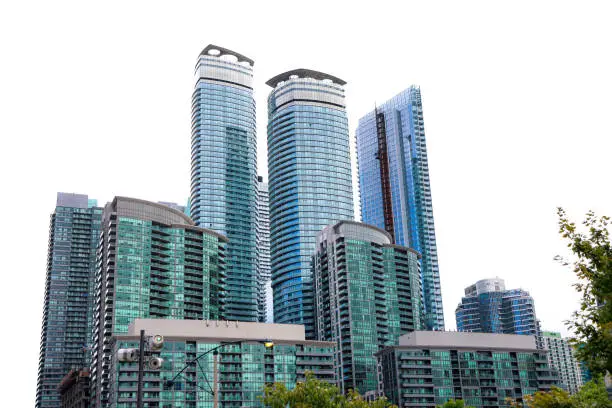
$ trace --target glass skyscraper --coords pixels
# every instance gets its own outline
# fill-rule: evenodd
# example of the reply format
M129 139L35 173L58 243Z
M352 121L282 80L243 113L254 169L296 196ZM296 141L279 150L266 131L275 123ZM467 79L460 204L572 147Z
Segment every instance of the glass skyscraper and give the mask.
M520 289L514 289L506 290L504 281L498 277L494 279L487 279L479 281L465 289L465 295L456 309L456 316L457 330L467 332L500 333L526 335L532 335L536 337L538 347L543 348L539 322L536 318L534 300L527 291Z
M117 197L105 206L102 218L102 231L98 248L95 281L94 322L92 335L93 343L91 370L92 396L95 408L106 407L109 401L108 384L110 372L111 346L113 336L127 333L129 324L136 318L192 320L220 319L224 318L225 276L225 247L228 239L214 231L196 227L191 219L180 211L160 204L126 197Z
M274 318L277 323L306 324L306 338L314 338L311 261L315 248L316 235L326 226L339 221L354 218L348 126L345 104L343 80L317 71L298 69L278 75L267 82L273 89L268 98L268 153L270 220L271 270L274 296Z
M352 221L343 221L322 230L317 239L317 249L314 258L313 274L315 297L315 317L317 340L336 341L340 388L344 393L353 388L361 393L376 392L378 388L377 363L374 354L385 346L396 345L399 336L408 332L421 329L422 311L419 262L420 254L410 248L393 245L389 234L379 228Z
M256 238L257 175L256 170L256 123L252 84L253 61L245 56L217 46L209 45L200 53L195 71L195 87L192 104L192 158L190 215L198 226L211 229L224 235L230 240L227 248L228 276L227 318L231 320L258 321L258 292Z
M420 89L412 86L394 97L360 119L356 134L362 221L384 229L391 234L396 244L411 247L422 254L421 266L426 326L432 330L444 330L444 322L434 222L430 186L428 163Z
M89 200L87 195L63 193L58 193L55 210L51 217L49 235L44 307L37 386L36 408L60 408L61 402L58 386L63 377L72 369L80 369L88 364L88 348L92 325L93 279L95 269L96 251L100 230L102 211L94 200Z
M257 193L257 262L259 286L258 305L258 321L263 322L273 322L273 312L268 306L267 300L271 297L270 252L269 206L268 183L263 182L263 178L258 176Z

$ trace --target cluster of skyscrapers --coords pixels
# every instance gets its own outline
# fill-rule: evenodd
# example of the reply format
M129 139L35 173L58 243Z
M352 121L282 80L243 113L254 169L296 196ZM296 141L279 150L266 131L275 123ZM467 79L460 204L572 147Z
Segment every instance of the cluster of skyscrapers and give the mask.
M139 328L167 336L161 371L146 373L144 400L149 407L207 407L215 396L223 407L258 406L263 384L280 381L291 387L310 370L319 378L370 395L385 395L401 406L434 406L451 398L461 398L476 406L503 406L506 397L516 398L559 383L556 372L566 366L547 354L530 295L522 290L506 291L502 280L470 286L456 312L459 331L503 334L445 333L443 311L420 88L410 87L361 118L356 133L362 222L355 221L348 124L343 79L305 68L282 73L266 82L272 89L268 98L268 184L257 174L255 102L253 96L253 59L211 44L197 58L192 108L191 195L187 207L117 196L102 208L84 195L59 193L51 222L36 407L52 408L86 401L88 407L135 407L136 366L117 360L116 350L137 345ZM223 344L219 369L210 358L195 358ZM576 387L577 373L567 375L568 388ZM275 341L272 350L260 343L263 338ZM208 382L219 371L221 385ZM266 299L273 298L273 310L269 310Z

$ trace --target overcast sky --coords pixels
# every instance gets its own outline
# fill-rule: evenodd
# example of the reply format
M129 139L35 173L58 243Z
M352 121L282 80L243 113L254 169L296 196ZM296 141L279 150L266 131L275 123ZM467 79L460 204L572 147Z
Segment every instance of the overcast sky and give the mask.
M49 215L54 209L57 191L84 193L103 204L117 194L152 200L184 202L190 193L190 122L194 64L199 53L209 42L234 50L255 60L255 93L257 102L259 170L266 178L266 79L292 68L310 68L333 74L347 81L347 106L352 140L359 117L413 83L421 86L446 323L448 328L455 328L454 310L466 286L484 277L504 277L509 288L522 287L532 293L543 328L566 332L563 322L577 306L578 299L571 285L572 273L552 261L554 254L567 252L557 233L555 206L563 206L579 221L588 209L612 216L611 160L612 28L609 2L508 2L506 7L496 2L375 2L214 2L112 2L3 2L0 8L0 113L2 205L2 341L4 369L0 370L3 406L32 406L34 401L44 288Z

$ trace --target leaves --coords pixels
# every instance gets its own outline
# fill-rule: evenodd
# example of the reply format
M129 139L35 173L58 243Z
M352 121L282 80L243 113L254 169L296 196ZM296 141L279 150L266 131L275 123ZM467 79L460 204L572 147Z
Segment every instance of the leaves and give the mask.
M582 296L580 309L574 312L570 320L566 321L566 325L576 334L572 342L577 348L576 354L579 360L584 361L591 372L602 374L612 371L612 250L609 233L610 217L604 216L598 217L590 210L586 215L582 229L586 229L586 233L579 231L575 224L569 220L566 213L562 208L558 208L559 226L559 234L568 241L568 245L575 258L573 265L573 270L578 279L578 283L574 284L574 288ZM569 264L559 256L554 258L566 265Z
M292 408L398 408L383 398L379 398L374 401L366 401L358 392L351 390L346 396L342 395L337 387L324 381L317 380L312 373L306 373L306 381L297 383L294 389L288 390L284 384L280 383L276 383L272 385L267 385L264 389L264 395L262 399L266 406L272 408L283 408L287 407Z
M523 403L512 400L508 401L510 407L519 408L519 407L536 408L612 408L612 401L609 401L607 391L601 376L584 384L577 394L571 396L565 391L556 387L552 387L551 391L545 392L539 391L531 395L525 396Z

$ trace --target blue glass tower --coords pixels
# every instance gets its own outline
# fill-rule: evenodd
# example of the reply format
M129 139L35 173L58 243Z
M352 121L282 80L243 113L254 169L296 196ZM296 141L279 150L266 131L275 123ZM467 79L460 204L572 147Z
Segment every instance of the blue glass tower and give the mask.
M252 60L242 55L218 46L209 45L200 53L195 71L195 88L192 105L192 160L190 213L197 226L214 230L226 236L229 240L227 251L228 270L227 277L226 318L230 320L258 321L258 294L256 236L257 175L256 170L256 123L252 84Z
M430 186L427 154L420 89L412 86L394 97L360 119L356 134L362 221L386 230L393 238L396 244L411 247L422 254L421 267L424 304L424 323L429 330L444 330L444 322L435 232Z
M268 144L271 270L273 291L274 317L276 323L305 324L307 338L314 338L314 326L311 260L316 244L316 236L325 226L354 217L348 126L345 104L343 80L317 71L298 69L278 75L266 83L274 88L268 98Z
M534 300L527 291L520 289L514 289L506 290L504 281L499 278L481 280L465 289L465 295L456 309L456 316L457 330L465 332L500 333L536 336L538 347L542 348L542 340L539 322L536 318Z

